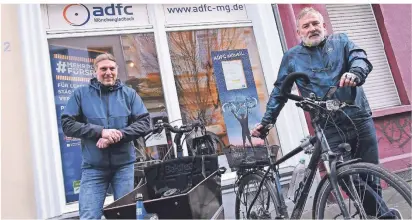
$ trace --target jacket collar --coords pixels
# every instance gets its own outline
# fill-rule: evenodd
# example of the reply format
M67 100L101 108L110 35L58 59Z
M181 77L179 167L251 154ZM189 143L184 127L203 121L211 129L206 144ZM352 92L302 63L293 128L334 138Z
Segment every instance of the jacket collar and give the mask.
M99 82L96 77L95 77L90 80L89 85L94 88L103 92L107 92L114 91L121 88L123 85L123 83L118 79L116 80L114 85L112 86L106 86Z

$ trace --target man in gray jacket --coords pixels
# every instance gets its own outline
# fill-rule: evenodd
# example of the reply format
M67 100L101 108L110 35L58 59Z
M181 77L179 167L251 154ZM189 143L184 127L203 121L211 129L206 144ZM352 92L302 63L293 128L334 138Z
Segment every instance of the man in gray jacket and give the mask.
M102 211L109 183L113 187L114 199L116 200L132 191L134 182L134 164L136 157L134 149L133 140L142 136L150 128L148 112L141 99L134 90L124 85L117 77L118 66L113 55L109 54L101 54L95 60L94 65L96 77L90 80L88 86L77 88L73 93L69 100L61 117L63 132L67 137L81 138L82 156L82 171L79 198L80 219L101 219Z

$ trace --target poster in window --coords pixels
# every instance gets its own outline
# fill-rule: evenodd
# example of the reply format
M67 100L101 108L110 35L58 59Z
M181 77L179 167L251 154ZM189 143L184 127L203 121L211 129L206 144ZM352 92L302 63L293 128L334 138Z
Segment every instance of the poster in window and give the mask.
M215 51L211 52L213 63L214 74L216 78L218 92L222 105L224 119L230 144L243 147L263 145L263 140L251 137L250 131L256 124L260 122L262 115L259 108L259 101L248 52L247 49L241 49L237 50Z
M227 90L244 89L247 87L244 73L242 60L232 60L228 61L222 61L222 67L226 84L226 86Z
M77 202L80 185L82 159L81 150L81 143L80 139L68 137L65 136L62 130L60 117L68 100L75 89L81 86L86 86L92 77L94 72L93 63L95 58L100 54L105 52L78 49L61 46L50 45L50 55L53 83L56 110L56 114L58 125L58 132L59 138L65 191L66 203Z

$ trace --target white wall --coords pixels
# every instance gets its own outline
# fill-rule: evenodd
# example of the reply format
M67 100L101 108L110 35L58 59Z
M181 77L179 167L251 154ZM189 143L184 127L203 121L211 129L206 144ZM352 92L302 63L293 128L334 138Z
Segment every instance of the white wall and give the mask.
M2 74L1 85L1 97L2 101L1 116L2 119L1 158L1 219L31 219L36 218L36 205L34 193L34 183L30 143L30 139L28 127L28 112L26 102L27 98L23 70L20 60L22 59L18 28L17 5L1 5L1 26L2 32L1 32L2 46L5 42L10 42L9 51L4 51L3 45L2 50L1 70Z

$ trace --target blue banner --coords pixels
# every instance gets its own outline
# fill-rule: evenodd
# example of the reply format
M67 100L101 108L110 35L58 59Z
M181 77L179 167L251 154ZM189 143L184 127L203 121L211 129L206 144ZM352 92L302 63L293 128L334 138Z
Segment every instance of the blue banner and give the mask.
M250 146L255 146L264 145L263 140L251 137L250 131L256 124L260 122L262 115L259 109L259 101L250 61L247 49L242 49L240 50L214 51L211 52L213 62L214 74L215 74L218 91L221 103L222 103L223 115L227 130L229 141L232 145L245 147Z
M87 85L94 72L93 64L94 58L100 54L100 52L69 48L58 46L50 45L50 56L53 82L57 121L58 123L58 130L60 145L64 183L66 202L67 203L78 201L78 196L80 188L81 170L82 157L81 154L81 143L80 139L67 137L63 134L60 117L69 98L76 87Z

